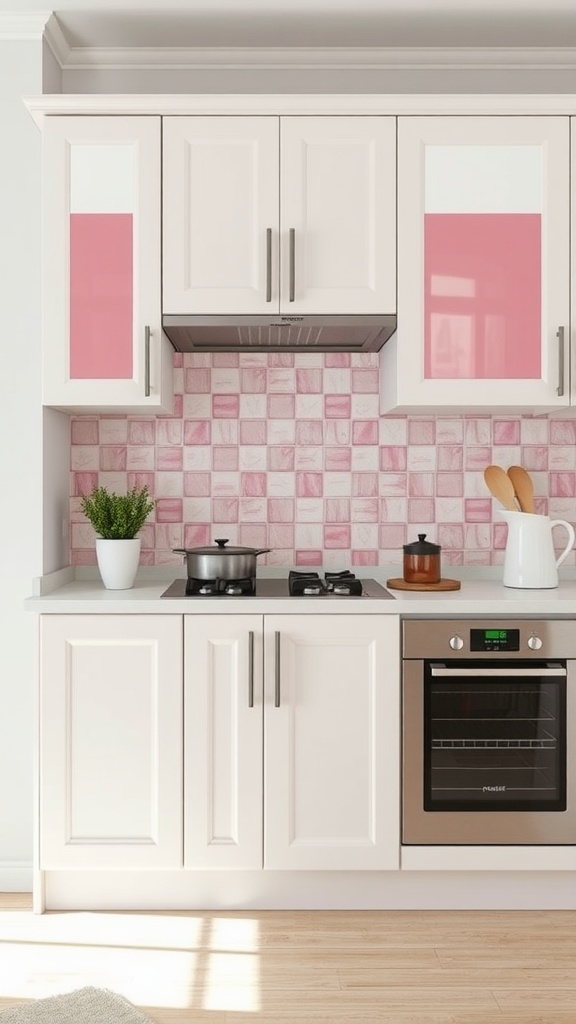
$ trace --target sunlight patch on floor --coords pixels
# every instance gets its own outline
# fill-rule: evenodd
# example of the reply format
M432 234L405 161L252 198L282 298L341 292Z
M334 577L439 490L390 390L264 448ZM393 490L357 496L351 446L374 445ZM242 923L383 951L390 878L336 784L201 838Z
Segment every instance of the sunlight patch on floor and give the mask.
M207 947L213 950L225 950L243 952L258 952L260 948L260 934L259 921L247 917L237 918L220 917L212 919Z
M258 952L260 948L260 929L258 920L241 917L222 917L212 919L206 945L207 971L204 989L203 1007L208 1010L233 1011L257 1011L261 1009L260 990L260 966Z
M111 946L106 947L17 943L0 943L0 998L40 998L88 985L110 989L138 1004L187 1008L194 995L198 952L180 951L118 949Z
M73 912L41 915L5 912L0 915L0 941L69 942L75 945L108 945L116 947L124 946L165 949L197 949L203 937L205 921L202 916L171 915Z
M37 915L7 912L0 915L0 999L38 999L88 986L108 988L137 1005L183 1009L193 1007L223 1011L259 1011L260 1005L259 921L247 917L206 919L202 917L164 914L76 913Z
M232 1011L251 1011L256 1012L261 1009L259 967L259 958L256 954L236 953L222 953L210 952L208 959L208 965L204 985L203 1008L207 1010Z

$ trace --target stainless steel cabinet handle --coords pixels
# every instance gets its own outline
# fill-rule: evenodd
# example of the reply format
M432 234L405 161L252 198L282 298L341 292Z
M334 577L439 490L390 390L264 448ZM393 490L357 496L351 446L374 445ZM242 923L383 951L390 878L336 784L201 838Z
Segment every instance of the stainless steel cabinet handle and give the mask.
M436 678L462 677L471 678L477 678L489 680L495 677L519 678L534 677L566 677L566 670L560 666L549 668L538 668L534 667L520 668L447 668L439 666L431 666L431 675Z
M295 229L292 227L289 231L289 302L295 302Z
M280 705L280 632L276 630L275 635L275 699L274 706L279 709Z
M564 367L564 356L565 340L564 327L561 325L556 333L558 340L558 358L559 364L557 395L563 396L565 392Z
M268 228L266 232L266 302L272 302L272 229Z
M151 329L147 324L145 327L145 357L144 380L145 397L149 397L151 393L150 374L150 349Z
M248 660L249 692L248 703L249 708L254 708L254 632L250 630L249 635Z

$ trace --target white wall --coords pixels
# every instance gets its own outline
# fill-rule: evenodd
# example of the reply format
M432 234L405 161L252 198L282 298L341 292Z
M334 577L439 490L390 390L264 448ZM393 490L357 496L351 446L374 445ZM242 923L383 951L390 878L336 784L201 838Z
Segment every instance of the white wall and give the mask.
M30 594L32 578L41 573L42 474L40 380L41 295L40 290L40 133L22 103L22 96L41 92L41 41L0 41L0 123L2 131L2 158L0 162L0 212L1 238L0 255L1 363L2 397L0 404L0 729L0 890L27 890L31 888L33 817L32 753L33 745L34 616L24 610L23 601Z

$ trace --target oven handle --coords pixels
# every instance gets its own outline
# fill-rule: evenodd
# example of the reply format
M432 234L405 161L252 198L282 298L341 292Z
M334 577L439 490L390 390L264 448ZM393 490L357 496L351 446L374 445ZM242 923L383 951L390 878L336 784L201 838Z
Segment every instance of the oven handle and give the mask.
M483 678L491 676L524 678L529 677L566 677L566 670L560 666L552 668L533 668L529 667L523 668L446 668L442 666L431 665L431 675L438 678L457 677L472 677Z

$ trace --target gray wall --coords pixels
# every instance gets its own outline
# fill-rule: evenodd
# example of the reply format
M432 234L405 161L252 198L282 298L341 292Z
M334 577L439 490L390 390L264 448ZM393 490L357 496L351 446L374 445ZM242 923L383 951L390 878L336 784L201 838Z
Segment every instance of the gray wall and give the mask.
M473 94L572 94L576 92L576 75L573 69L513 69L501 68L443 69L437 68L414 70L401 69L349 70L325 69L278 70L256 69L219 69L215 70L167 68L137 69L97 69L86 68L65 70L62 75L62 91L67 94L82 93L203 93L224 94L228 93L279 94L283 93L408 94L468 93Z

